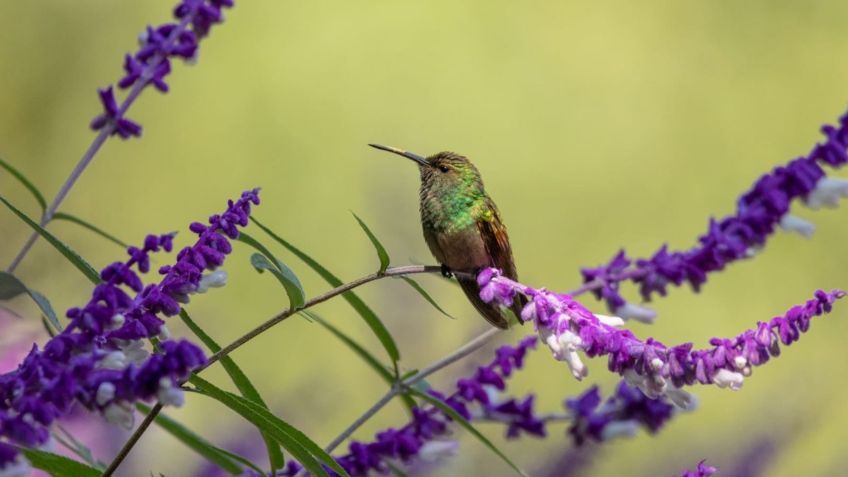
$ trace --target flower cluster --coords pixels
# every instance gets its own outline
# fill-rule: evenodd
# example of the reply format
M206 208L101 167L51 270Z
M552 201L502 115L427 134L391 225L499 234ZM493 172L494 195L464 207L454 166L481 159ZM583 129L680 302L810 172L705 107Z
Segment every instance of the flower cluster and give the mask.
M67 414L77 402L89 409L101 412L108 420L131 427L133 419L132 402L155 399L166 405L182 405L183 393L179 386L189 375L191 370L205 363L206 359L200 348L186 340L161 342L157 354L149 355L142 340L157 337L167 339L168 334L160 315L169 316L180 312L178 301L186 302L188 293L200 292L205 287L222 284L225 277L221 271L213 271L232 248L222 233L235 238L238 233L234 226L247 224L251 205L259 202L257 189L243 193L239 201L231 202L224 214L211 216L209 227L194 223L191 228L200 236L195 244L182 250L174 266L160 269L164 277L159 284L144 285L137 272L149 272L151 252L172 250L173 234L148 236L141 248L128 247L128 261L114 263L103 269L89 301L84 307L68 309L69 325L46 343L42 351L35 345L16 370L0 376L0 472L25 464L11 444L33 447L45 444L49 438L48 427L56 419Z
M705 461L700 461L695 471L684 471L679 477L708 477L712 475L717 472L716 468L705 464Z
M471 377L459 379L454 393L450 397L430 389L429 394L444 402L466 420L496 422L506 425L506 438L517 438L523 433L539 437L546 436L545 426L549 420L573 420L573 426L569 431L579 443L588 436L600 441L629 434L622 429L637 430L640 425L655 433L672 415L672 406L663 401L649 399L637 389L621 383L614 394L599 409L600 395L596 387L577 398L566 400L566 407L572 412L566 416L538 416L533 409L533 394L520 401L514 398L503 400L497 395L506 388L505 380L516 370L522 368L526 353L537 345L537 338L533 336L522 339L516 347L504 346L497 349L495 359L487 365L479 367ZM414 408L412 421L401 429L390 428L377 434L371 443L351 442L348 454L338 457L337 461L351 476L366 476L372 471L383 473L388 470L387 461L410 465L415 460L432 461L455 451L456 442L445 439L450 432L448 426L452 419L437 407ZM303 467L291 460L282 476L299 475Z
M528 287L505 277L497 269L487 268L478 275L481 300L509 305L518 292L527 296L528 302L521 314L522 321L533 321L542 340L548 345L556 359L566 362L575 378L580 379L589 372L576 351L583 351L588 357L607 356L609 370L620 374L631 384L638 387L649 397L654 398L664 395L682 407L687 407L688 395L678 388L696 383L710 384L737 389L741 387L744 377L751 375L753 367L761 365L780 353L780 344L789 345L800 338L800 334L808 330L813 317L829 312L834 302L846 295L841 289L830 292L816 291L814 298L801 305L792 307L785 315L776 317L767 322L759 322L756 328L747 330L732 339L712 338L708 349L694 350L691 342L669 347L654 339L640 340L631 331L617 328L624 323L620 318L595 315L568 295Z
M579 446L588 440L603 442L619 436L633 436L642 426L652 433L656 432L674 415L674 406L662 399L649 399L638 389L630 386L622 380L612 395L602 405L600 392L597 386L593 386L578 397L566 401L566 407L571 412L572 424L568 430L575 444Z
M665 295L670 284L676 287L688 282L696 292L707 280L708 274L721 270L732 262L750 257L765 245L768 238L778 226L808 236L813 233L814 225L789 213L791 204L796 199L801 199L809 208L836 207L840 197L848 197L848 180L827 177L822 165L840 167L848 163L848 113L840 118L838 128L827 124L821 128L827 139L816 145L807 156L798 158L765 174L757 180L753 187L738 199L736 214L717 220L711 219L707 233L699 237L699 244L686 251L670 251L665 244L650 258L633 260L622 250L605 265L581 270L584 282L600 284L594 292L597 297L604 300L612 313L622 317L649 320L653 318L653 313L645 308L628 303L620 294L619 287L621 283L630 280L638 284L642 298L648 302L654 294Z
M118 86L123 89L132 88L124 104L119 107L116 101L112 86L98 90L104 111L91 122L91 129L99 130L107 127L110 135L117 135L124 139L134 136L140 136L142 129L139 124L123 116L130 103L135 99L143 88L150 84L162 92L166 92L170 89L164 78L171 72L171 59L181 59L187 61L195 61L197 53L199 40L207 35L212 25L223 21L222 9L232 7L234 0L182 0L173 12L177 22L167 23L156 27L148 26L139 38L140 48L135 54L126 54L124 62L125 76L118 81Z

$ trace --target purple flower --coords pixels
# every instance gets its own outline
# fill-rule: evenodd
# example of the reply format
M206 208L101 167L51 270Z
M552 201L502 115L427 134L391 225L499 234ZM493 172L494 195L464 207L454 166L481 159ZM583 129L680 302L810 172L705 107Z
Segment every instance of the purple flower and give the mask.
M529 301L521 313L523 321L533 320L541 339L551 350L555 359L566 362L575 378L582 379L589 372L577 353L581 351L590 357L608 356L608 369L621 375L631 384L638 387L650 398L665 396L682 407L686 407L690 397L679 388L694 384L715 384L723 388L739 389L745 376L751 375L753 367L763 364L780 352L780 344L789 345L800 338L800 334L808 330L813 317L828 313L835 301L845 296L845 292L841 290L826 292L819 290L812 299L787 311L785 315L772 318L768 323L760 322L755 329L750 329L731 339L714 338L710 340L711 348L694 350L691 342L669 347L654 339L640 340L631 331L617 328L624 323L620 318L595 315L569 296L531 288L504 277L495 269L480 272L479 277L489 277L489 282L481 281L481 298L487 301L510 302L517 292L526 295ZM498 290L497 295L483 297L486 289Z
M665 244L651 257L633 260L622 250L606 265L581 270L584 282L597 285L593 291L596 297L605 301L610 312L624 318L653 319L653 314L643 307L628 304L619 291L621 282L632 281L638 285L642 298L647 302L656 294L664 296L669 285L678 286L688 282L696 292L706 282L709 274L723 270L728 264L750 257L764 247L769 237L778 227L810 237L814 230L812 224L790 213L791 202L799 198L809 208L836 207L840 197L848 197L848 180L827 177L822 165L836 168L844 166L848 160L848 113L840 118L838 127L826 125L821 128L827 139L816 145L807 156L799 158L776 168L756 181L752 188L738 199L736 214L720 219L711 219L706 234L699 237L697 245L685 251L670 251Z
M137 123L133 121L122 117L122 113L118 106L111 86L106 88L97 90L104 109L103 113L94 118L89 126L96 131L108 126L113 128L111 134L118 134L123 140L133 136L137 137L141 135L142 127Z
M118 135L124 139L134 136L140 136L142 127L138 124L122 116L143 88L150 84L163 93L168 92L170 86L164 81L171 71L171 59L176 58L192 61L196 58L199 40L207 35L212 25L223 21L222 9L234 6L232 0L182 0L174 10L174 15L178 22L165 24L155 27L148 26L139 38L140 46L136 54L126 54L123 67L126 74L116 83L121 89L134 88L119 108L111 87L99 90L104 112L91 121L91 128L95 130L108 129L110 135Z
M186 302L189 294L199 292L206 287L220 284L222 271L213 271L231 249L227 237L239 236L229 224L245 225L252 204L259 204L257 189L245 193L221 215L210 218L210 226L191 226L199 236L195 244L182 250L175 265L160 270L164 276L160 283L145 286L135 269L142 273L149 271L149 253L172 250L173 234L147 236L142 247L128 247L129 260L111 264L102 270L100 276L103 281L95 286L90 301L81 308L70 308L67 313L70 322L64 330L45 344L42 351L35 344L16 370L0 376L0 473L7 473L21 463L10 444L36 447L44 444L49 437L48 428L57 418L67 415L76 403L102 413L108 420L130 427L133 421L133 402L156 400L164 404L179 406L183 401L183 392L179 386L194 369L207 362L203 352L195 345L185 340L161 342L158 353L150 355L144 348L143 340L158 336L166 339L168 334L161 317L179 313L179 301ZM198 255L214 255L216 259L199 262Z
M567 400L566 407L572 414L572 424L568 430L576 445L581 445L589 439L600 442L621 436L633 436L641 426L655 434L673 415L675 407L662 399L650 399L639 390L623 381L616 387L616 393L611 396L601 406L601 399L598 387L594 386L576 398Z
M705 461L700 461L695 471L684 471L679 477L708 477L712 475L717 472L716 468L705 464Z

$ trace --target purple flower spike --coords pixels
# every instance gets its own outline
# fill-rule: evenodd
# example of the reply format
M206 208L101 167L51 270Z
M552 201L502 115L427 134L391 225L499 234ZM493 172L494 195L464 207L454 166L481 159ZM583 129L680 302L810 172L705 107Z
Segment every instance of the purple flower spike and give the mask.
M848 163L848 112L839 119L838 126L825 125L821 129L827 140L818 144L805 156L778 167L758 179L750 190L738 198L736 214L720 219L711 219L706 233L698 238L698 244L688 250L671 252L665 244L650 258L632 260L622 250L606 265L581 270L584 282L599 285L593 291L596 297L604 301L611 312L623 318L647 316L644 308L628 304L618 291L621 283L631 281L638 285L643 300L648 301L655 295L665 296L668 285L679 286L687 282L696 291L700 290L710 274L722 270L731 263L751 257L764 247L768 239L779 227L809 237L814 231L814 225L790 213L792 201L801 200L808 208L837 207L840 198L848 197L848 180L827 177L822 165L838 168Z
M681 407L688 407L691 398L680 387L696 384L714 384L723 388L738 389L753 369L779 354L780 344L789 345L799 339L801 334L808 330L813 317L828 313L835 301L845 296L843 290L817 291L813 299L792 308L783 316L775 317L766 324L760 322L755 329L749 329L732 339L713 338L710 342L711 348L694 350L691 342L669 348L654 339L641 340L628 330L618 329L624 322L619 318L593 314L570 296L531 288L506 278L498 270L490 269L479 273L480 278L489 278L489 282L480 279L481 289L509 287L516 293L527 295L528 303L522 312L522 319L533 319L540 338L551 350L555 359L566 362L575 378L582 379L588 372L577 351L581 351L590 357L608 356L608 369L621 375L631 384L639 388L651 399L665 396ZM493 294L488 301L498 300ZM481 291L481 298L486 299Z
M705 461L701 461L698 465L696 471L684 471L679 477L708 477L712 475L717 472L716 468L705 464Z
M200 347L184 340L170 342L162 317L180 313L179 300L187 299L187 293L202 292L209 287L222 285L225 277L220 269L204 275L221 264L232 248L224 234L238 236L238 230L221 226L220 219L239 225L245 224L252 204L258 204L258 189L244 192L239 200L231 202L219 220L197 231L199 238L195 245L181 250L176 265L168 267L160 283L145 286L139 275L150 271L150 253L172 251L174 234L148 235L140 247L127 247L127 261L113 263L104 268L87 305L66 311L70 322L64 330L45 344L42 351L35 345L16 371L0 375L0 475L25 475L29 465L10 444L37 447L45 444L49 436L48 428L56 419L65 415L78 403L90 410L99 411L108 420L130 428L133 423L133 402L158 400L161 404L179 406L183 403L183 392L180 387L194 369L207 362ZM160 352L151 355L144 347L144 340L157 336L163 339Z
M182 0L175 9L175 17L179 22L163 24L155 28L149 26L140 37L140 47L136 53L125 55L123 67L125 74L116 84L122 89L133 88L121 108L119 108L111 86L98 91L105 111L92 120L90 127L96 131L107 127L110 135L117 135L124 139L134 136L140 136L142 127L138 124L122 116L143 88L151 84L162 93L169 92L169 86L164 79L171 73L171 60L177 58L188 61L196 59L199 39L208 35L211 25L223 22L222 8L233 7L233 2L228 0Z

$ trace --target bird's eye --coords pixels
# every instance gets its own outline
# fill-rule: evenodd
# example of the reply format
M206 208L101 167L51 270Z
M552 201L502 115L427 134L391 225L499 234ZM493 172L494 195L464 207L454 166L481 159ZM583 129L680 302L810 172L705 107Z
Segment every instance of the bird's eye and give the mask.
M438 167L441 172L446 173L450 170L447 166L440 166Z

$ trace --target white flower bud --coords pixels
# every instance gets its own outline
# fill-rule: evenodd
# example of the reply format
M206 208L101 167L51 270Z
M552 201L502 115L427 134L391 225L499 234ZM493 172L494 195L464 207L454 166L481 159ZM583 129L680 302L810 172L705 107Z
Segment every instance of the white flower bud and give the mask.
M633 320L648 324L652 324L656 318L656 312L650 308L630 303L626 303L615 310L615 314L625 320Z
M222 287L226 284L228 276L226 271L222 270L218 270L211 273L203 275L197 287L196 292L199 293L205 293L211 288L218 288Z
M640 428L638 422L631 420L626 421L615 421L611 422L604 427L602 433L602 440L605 441L620 437L624 437L628 438L633 437L637 434Z
M622 327L624 324L624 320L617 316L611 316L596 314L593 316L597 317L600 322L609 326L618 327Z
M164 405L170 405L176 407L181 407L184 403L185 398L183 390L175 386L170 378L166 377L160 378L159 389L157 393L157 397L160 403Z
M731 371L724 369L720 369L712 378L714 383L721 388L729 388L732 390L738 390L743 386L744 376L740 373Z
M815 225L808 221L797 216L787 213L782 217L779 225L784 230L788 232L794 232L806 238L811 238L815 231Z
M423 444L419 450L418 457L421 460L425 462L434 462L456 455L459 447L459 442L452 440L431 440Z
M96 395L96 403L101 406L102 406L114 399L115 395L116 388L114 384L109 382L103 382L98 388Z
M124 352L120 351L114 351L109 353L97 363L99 368L120 370L126 368L128 364L128 359Z
M810 208L815 210L822 207L831 208L837 207L841 197L848 197L848 180L840 178L835 178L825 177L819 181L805 200L805 204Z

